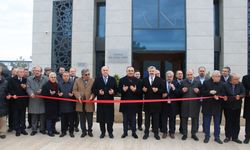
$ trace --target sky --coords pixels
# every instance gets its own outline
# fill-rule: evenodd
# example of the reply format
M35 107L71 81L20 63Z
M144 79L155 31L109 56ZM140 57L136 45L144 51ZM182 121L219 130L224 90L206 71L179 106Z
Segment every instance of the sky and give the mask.
M0 60L16 60L21 56L26 60L31 60L32 50L32 36L33 4L33 0L0 0Z

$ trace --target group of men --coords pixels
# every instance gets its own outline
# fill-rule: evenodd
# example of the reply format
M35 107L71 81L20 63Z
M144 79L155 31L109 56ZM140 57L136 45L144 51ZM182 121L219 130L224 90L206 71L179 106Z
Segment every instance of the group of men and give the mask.
M82 100L102 100L102 104L97 102L96 116L96 120L99 124L101 133L99 138L104 138L107 130L109 138L114 138L113 132L114 114L114 103L103 103L104 100L113 100L116 95L120 93L121 101L119 110L122 114L123 118L123 133L121 138L128 137L128 131L131 130L134 138L138 138L136 131L137 129L142 130L143 114L143 110L145 115L144 132L143 139L148 139L151 128L155 138L160 141L160 136L159 132L162 132L162 138L165 139L168 135L171 139L175 139L176 125L176 116L179 115L180 121L180 126L179 130L182 135L182 140L186 140L188 136L188 121L191 117L191 138L199 142L197 135L199 128L200 111L203 115L202 126L205 134L204 143L208 143L210 139L210 126L212 117L214 124L214 141L220 144L224 142L220 138L220 129L222 117L225 116L225 135L224 144L232 140L237 143L243 143L238 137L240 129L240 120L242 104L242 98L244 101L245 135L244 143L249 143L250 135L250 91L250 75L245 75L240 83L240 76L234 73L230 73L230 67L224 67L221 72L217 70L212 72L211 77L207 76L205 67L199 67L198 70L199 75L195 78L193 70L189 69L186 72L186 77L184 80L182 70L177 70L175 76L173 71L167 71L164 78L160 78L160 72L153 66L148 67L148 75L141 80L140 72L135 70L132 66L126 67L126 75L120 79L118 84L113 76L109 75L109 67L104 65L101 69L101 76L92 79L89 69L83 69L81 72L81 77L76 77L76 68L71 68L68 73L63 67L60 67L58 76L48 67L44 69L44 75L41 67L37 66L32 69L32 76L28 75L23 68L17 68L12 70L12 77L5 79L1 74L0 68L0 85L1 87L0 96L7 99L9 108L8 122L9 126L9 132L16 131L16 136L27 135L26 128L26 110L28 110L28 120L31 131L30 136L37 135L38 127L41 134L47 134L52 137L59 133L62 138L69 132L70 137L74 137L74 132L79 132L78 128L79 122L82 132L81 137L89 136L93 137L92 129L93 123L93 115L95 111L95 104L91 102L83 103ZM58 120L61 120L61 134L56 130L55 125ZM62 100L58 101L50 97L64 98L77 100L77 102L67 101ZM144 100L145 102L131 102L131 100ZM3 138L6 136L2 135L0 137Z

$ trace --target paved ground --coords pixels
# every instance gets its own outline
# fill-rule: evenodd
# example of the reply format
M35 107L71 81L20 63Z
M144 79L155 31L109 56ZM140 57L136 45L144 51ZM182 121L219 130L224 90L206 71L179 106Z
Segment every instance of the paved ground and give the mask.
M46 135L37 134L36 136L24 136L16 137L14 132L7 134L7 138L3 140L0 139L0 150L14 150L18 149L33 150L61 150L65 149L74 150L82 150L86 149L91 150L125 150L162 150L160 149L168 150L172 149L173 150L213 150L217 149L224 150L250 150L250 144L238 144L231 142L220 145L214 142L212 137L207 145L203 143L204 134L201 132L197 133L200 139L198 142L194 141L189 137L186 141L182 141L179 133L176 134L176 139L170 139L169 137L166 139L162 139L158 141L153 138L153 134L151 134L147 141L142 139L143 133L142 131L137 131L139 139L132 138L130 132L128 137L124 139L121 139L122 131L122 124L118 123L114 124L114 139L109 139L107 135L104 139L99 139L99 125L96 123L94 123L94 137L92 138L88 137L80 138L80 132L76 133L74 138L70 138L69 135L62 138L57 137L49 137ZM242 126L240 134L240 139L243 140L244 138L244 129ZM224 129L222 126L221 132L222 131L221 138L223 141L224 137ZM60 130L60 125L61 124L57 123L57 129ZM30 133L30 129L26 131Z

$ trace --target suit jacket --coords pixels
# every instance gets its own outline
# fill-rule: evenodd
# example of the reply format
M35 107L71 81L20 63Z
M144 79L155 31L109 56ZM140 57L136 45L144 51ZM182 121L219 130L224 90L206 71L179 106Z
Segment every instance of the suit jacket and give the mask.
M150 84L149 77L144 78L142 82L142 87L146 87L147 88L147 92L144 92L144 99L147 100L147 99L152 100L162 99L162 94L166 91L164 86L163 81L160 77L155 76L155 78L151 86ZM161 102L156 102L154 103L144 103L144 111L147 112L160 112L161 110ZM155 94L152 89L153 87L158 88L158 90Z
M226 82L230 81L231 77L230 75L227 81L225 79L221 74L221 80L222 82Z
M73 88L73 93L75 98L78 99L79 97L83 100L89 100L92 94L93 94L92 92L92 88L94 81L94 79L89 79L89 81L87 83L86 88L84 85L84 80L81 78L77 78L75 81ZM78 103L80 102L76 103L76 111L81 112L85 111L86 112L93 112L95 111L95 107L94 103Z
M206 79L203 81L204 82L200 84L203 85L203 84L205 81L210 79L211 78L207 76L203 77ZM201 82L200 80L200 76L196 76L194 79Z
M122 78L121 78L119 82L119 86L118 90L120 94L121 92L121 100L127 101L136 99L140 99L142 94L142 89L140 80L134 77L130 78L126 76ZM134 113L138 112L139 107L139 103L121 103L120 106L119 112L133 113L136 114ZM134 93L130 88L131 84L132 86L136 86L136 90ZM123 90L123 86L128 86L128 89L125 93Z
M240 84L235 85L234 94L232 88L232 84L230 82L226 82L224 85L224 95L227 96L228 96L228 100L224 102L225 106L224 104L225 109L233 109L233 110L237 109L241 109L242 101L242 97L245 96L245 89L241 82ZM240 95L241 96L240 100L236 100L235 96L237 95Z
M223 99L219 98L221 99L217 100L213 98L208 98L210 99L203 99L202 104L202 112L203 114L214 115L219 115L221 112ZM221 81L217 83L213 82L212 78L209 78L211 79L205 81L203 85L202 95L205 96L215 96L213 95L222 96L223 94L223 89L224 85ZM210 94L211 89L216 91L216 94Z
M173 101L171 102L162 102L162 113L168 113L173 116L175 116L178 112L177 113L178 109L177 111L178 106L178 102L177 101ZM174 91L171 87L168 92L167 88L168 90L167 86L167 82L169 81L164 81L164 87L165 85L164 89L167 90L163 93L167 93L167 97L163 99L168 99L169 97L169 99L173 98L177 98L177 91L176 86L174 82L171 83L174 84L175 88L175 89Z
M184 117L198 117L200 112L200 101L198 100L192 100L190 101L182 101L181 104L181 116ZM181 90L182 98L193 98L198 97L200 96L201 89L201 85L200 81L195 80L194 79L192 83L193 84L189 83L188 79L186 79L182 81L181 88L186 87L188 88L188 91L185 93L182 92L182 90ZM195 89L193 88L198 88L200 91L199 93L195 93L193 90Z
M25 84L26 85L27 80L26 78L22 78L22 81L19 81L18 77L16 76L14 77L9 80L8 87L8 91L10 95L25 96L27 96L26 89L27 88L23 88L22 89L21 84ZM26 106L27 108L28 102L28 98L20 98L18 99L11 99L12 103L13 109L25 109Z
M249 98L250 94L250 75L245 75L242 80L243 85L245 88L246 98L245 96L244 103L244 112L243 117L249 119L250 119L250 96Z
M73 89L73 83L72 81L64 82L65 81L58 83L59 88L58 90L63 93L62 98L68 98L73 99L73 96L70 96L69 93L72 93ZM59 101L59 112L62 113L68 113L75 112L75 104L76 106L75 102L65 101Z
M94 82L92 89L92 93L93 93L97 96L97 100L114 100L114 95L116 94L117 90L117 86L115 78L111 76L108 76L108 80L106 85L102 76L101 77L97 77ZM108 123L108 122L110 123L114 122L114 104L106 104L98 103L97 106L97 122ZM109 92L110 89L112 89L114 90L114 94L110 95ZM99 90L103 90L104 91L104 95L100 95L99 92Z

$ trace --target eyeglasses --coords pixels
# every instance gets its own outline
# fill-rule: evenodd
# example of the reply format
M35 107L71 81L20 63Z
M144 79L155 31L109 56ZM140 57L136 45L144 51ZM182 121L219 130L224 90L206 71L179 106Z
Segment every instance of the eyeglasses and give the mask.
M52 78L57 78L55 77L49 77Z
M89 74L84 74L84 76L89 76L91 74L87 73Z

